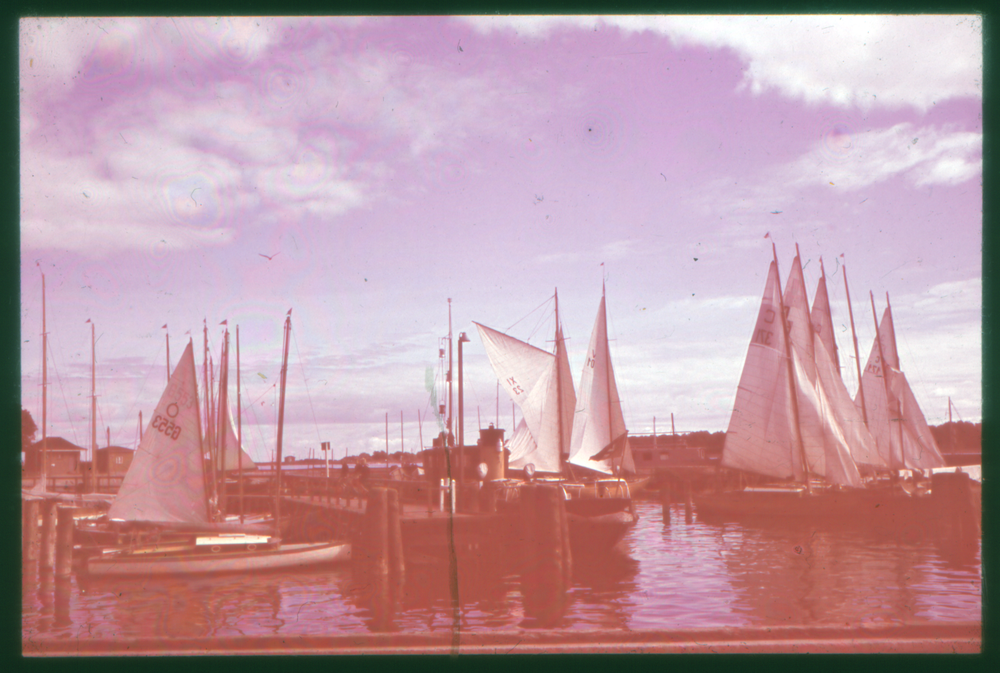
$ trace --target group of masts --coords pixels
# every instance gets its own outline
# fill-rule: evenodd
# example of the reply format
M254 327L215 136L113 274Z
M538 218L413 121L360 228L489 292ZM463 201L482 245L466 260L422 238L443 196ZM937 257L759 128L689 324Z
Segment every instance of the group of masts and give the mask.
M898 434L898 459L891 446L879 448L888 455L888 469L908 469L903 437L903 418L902 405L898 396L891 394L886 365L899 369L898 353L894 334L883 335L878 320L873 293L869 292L875 327L875 342L878 354L878 362L873 370L871 363L868 367L881 380L888 406L894 400L895 409L886 409L894 413ZM810 491L810 468L802 432L798 397L793 364L794 360L792 352L794 347L793 331L788 317L790 308L785 302L785 294L781 287L780 274L777 274L777 293L784 336L784 356L789 389L792 393L789 400L793 418L792 427L793 441L802 464L804 476L803 480L806 490ZM874 439L875 429L870 426L860 361L860 356L846 272L846 265L842 265L846 298L850 319L858 385L858 408L865 427ZM825 286L826 275L820 258L821 279L818 293L822 290L828 315L828 303ZM829 353L836 369L839 373L839 358L835 340L831 339L832 352ZM892 328L891 304L886 292L886 327ZM891 338L892 361L886 359L883 337ZM776 270L778 263L775 245L772 240L772 250ZM799 247L796 243L796 263L799 259ZM807 313L807 317L812 323L812 317ZM811 324L810 335L815 328Z

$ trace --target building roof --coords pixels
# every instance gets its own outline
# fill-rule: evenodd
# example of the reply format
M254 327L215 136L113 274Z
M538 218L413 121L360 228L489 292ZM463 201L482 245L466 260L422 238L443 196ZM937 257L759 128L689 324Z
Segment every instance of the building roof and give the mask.
M48 437L45 441L47 445L46 448L47 451L69 451L82 452L86 450L82 447L78 446L61 437ZM28 447L33 450L41 450L43 441L39 440Z
M134 449L130 449L130 448L112 445L113 446L102 447L97 449L97 453L114 452L121 452L134 453Z

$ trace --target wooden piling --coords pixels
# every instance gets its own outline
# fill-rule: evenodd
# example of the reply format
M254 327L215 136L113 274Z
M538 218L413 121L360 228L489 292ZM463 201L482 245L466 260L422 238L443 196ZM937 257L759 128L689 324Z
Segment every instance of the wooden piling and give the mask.
M525 621L533 626L550 628L556 625L564 613L566 605L566 592L571 574L571 559L569 547L568 523L563 495L560 487L545 485L528 485L520 489L520 516L519 525L523 527L523 544L525 556L521 571L524 595Z
M364 548L368 569L377 576L388 575L389 568L388 507L388 494L386 488L372 488L368 494L365 516L364 529L361 533L361 537L365 539Z
M39 507L39 501L35 499L22 500L23 524L22 528L23 534L23 540L22 556L24 561L35 560L38 558L38 537L39 529L38 525Z
M56 524L58 501L54 500L45 500L42 506L42 521L40 551L40 568L52 570L55 559L56 529Z
M571 550L568 518L565 497L561 488L557 488L558 502L557 508L558 510L557 515L560 523L562 546L563 568L563 578L566 588L570 586L572 579L572 554Z
M546 578L563 578L564 570L564 552L562 522L559 515L559 506L562 500L558 487L548 486L539 487L536 496L536 504L538 517L535 532L535 545L540 557L540 565L543 570L542 574Z
M401 527L401 505L398 491L394 489L389 489L387 503L387 520L389 565L390 573L395 577L397 582L401 581L405 575L405 563Z
M74 518L76 508L68 507L59 507L57 517L55 568L55 577L67 577L71 575L72 568Z

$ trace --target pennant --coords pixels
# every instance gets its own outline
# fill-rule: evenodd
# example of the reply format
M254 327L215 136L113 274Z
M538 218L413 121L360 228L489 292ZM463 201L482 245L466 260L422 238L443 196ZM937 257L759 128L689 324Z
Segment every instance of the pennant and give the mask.
M767 232L764 237L766 239L770 238L770 234L771 233Z
M223 325L227 326L228 324L228 319L226 319L219 323L220 326Z
M85 324L90 323L91 323L91 320L88 318L85 322Z
M164 324L161 329L167 329L167 324Z
M292 312L292 309L290 308L287 313L286 316L291 316Z

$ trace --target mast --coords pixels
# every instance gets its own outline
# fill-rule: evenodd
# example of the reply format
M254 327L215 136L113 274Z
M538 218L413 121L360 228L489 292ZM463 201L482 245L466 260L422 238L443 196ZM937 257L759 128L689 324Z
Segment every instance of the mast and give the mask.
M243 472L242 457L243 453L242 448L242 427L240 363L239 332L238 324L236 327L236 355L237 377L237 434L238 456L239 501L240 521L242 524L244 520L244 495Z
M209 457L208 461L209 469L205 477L208 482L206 486L206 493L209 500L208 514L211 521L215 521L215 507L210 504L217 501L215 494L215 458L212 449L211 426L211 386L209 376L209 367L207 331L207 319L203 319L203 337L204 341L203 358L203 377L205 388L204 415L205 425L205 436L208 446L202 446L202 457L207 447Z
M786 368L789 385L790 399L792 405L794 425L794 434L797 442L804 473L804 481L807 493L812 493L809 481L809 468L801 433L797 395L793 372L793 354L786 313L780 281L780 273L777 273L779 305L784 337L784 343L786 354ZM776 270L777 272L778 262L775 245L772 239L772 248Z
M832 316L830 312L829 297L826 286L825 269L821 255L819 259L821 270L821 280L826 298L827 308L827 316L830 322L831 338L833 335L833 329ZM833 338L834 351L832 354L834 363L839 373L839 350L837 347L835 338Z
M166 359L167 373L168 383L169 383L171 375L170 361L169 340L169 330L166 333ZM167 329L166 323L162 328Z
M842 267L851 326L853 343L855 354L855 359L862 413L862 416L867 428L869 425L862 381L862 374L860 366L860 358L858 348L858 340L856 335L855 326L846 273L846 264Z
M42 491L47 490L47 463L48 459L47 452L47 340L46 317L45 278L44 272L42 275L42 348L43 352L42 375L42 440L40 456L41 471L40 472Z
M874 302L873 294L870 290L870 297L873 313L873 319L875 323L876 333L876 343L878 344L879 356L879 368L883 381L883 385L885 392L887 406L891 398L886 373L886 362L884 356L878 321L877 313ZM902 437L900 434L900 461L902 465L902 469L905 469L905 459L902 442ZM890 459L890 470L892 468L891 425L890 426L890 445L889 449ZM896 419L901 431L901 413L898 409ZM891 311L889 314L891 320Z
M228 379L229 357L229 334L227 325L224 336L223 349L220 366L220 376L216 425L219 442L220 467L219 472L219 508L224 520L226 508L226 463L225 459L226 453L226 438L228 434L223 423L228 423Z
M454 445L452 432L453 410L453 376L452 339L452 327L451 298L448 298L449 331L448 334L448 352L449 362L447 375L448 391L448 409L447 430L446 445Z
M92 419L91 468L96 475L96 452L98 448L96 422L97 418L96 395L96 353L95 326L93 322L88 319L92 328L92 392L91 417ZM110 474L110 463L107 470ZM109 441L108 446L111 446Z
M897 422L899 430L900 454L903 469L907 469L903 439L903 416L901 406L901 401L898 397L896 400L897 410ZM889 323L892 327L893 351L895 354L897 364L901 372L901 365L899 361L899 352L895 337L894 321L892 317L891 305L888 291L886 292L887 310L889 318ZM886 385L888 386L888 382L885 378ZM883 376L885 371L883 366Z
M612 371L610 353L609 340L607 328L605 280L602 276L602 300L601 304L602 316L602 320L605 331L604 347L605 351L605 388L607 392L607 396L608 429L613 428L613 402L611 398L612 380ZM614 470L613 457L612 455L611 462L612 469L620 479L624 458L624 445L622 448L622 454L617 471ZM609 435L610 442L613 444L616 438Z
M282 363L280 379L279 409L278 420L277 442L276 447L277 475L275 499L275 530L277 535L279 530L281 495L281 469L282 461L284 409L290 335L291 325L291 308L286 317L284 328L284 337Z
M566 466L566 457L563 453L563 448L565 444L564 436L563 417L563 383L561 374L560 357L561 351L564 347L559 316L558 293L558 289L555 287L554 301L555 299L555 312L556 364L556 380L557 386L558 441L559 460L561 466Z

